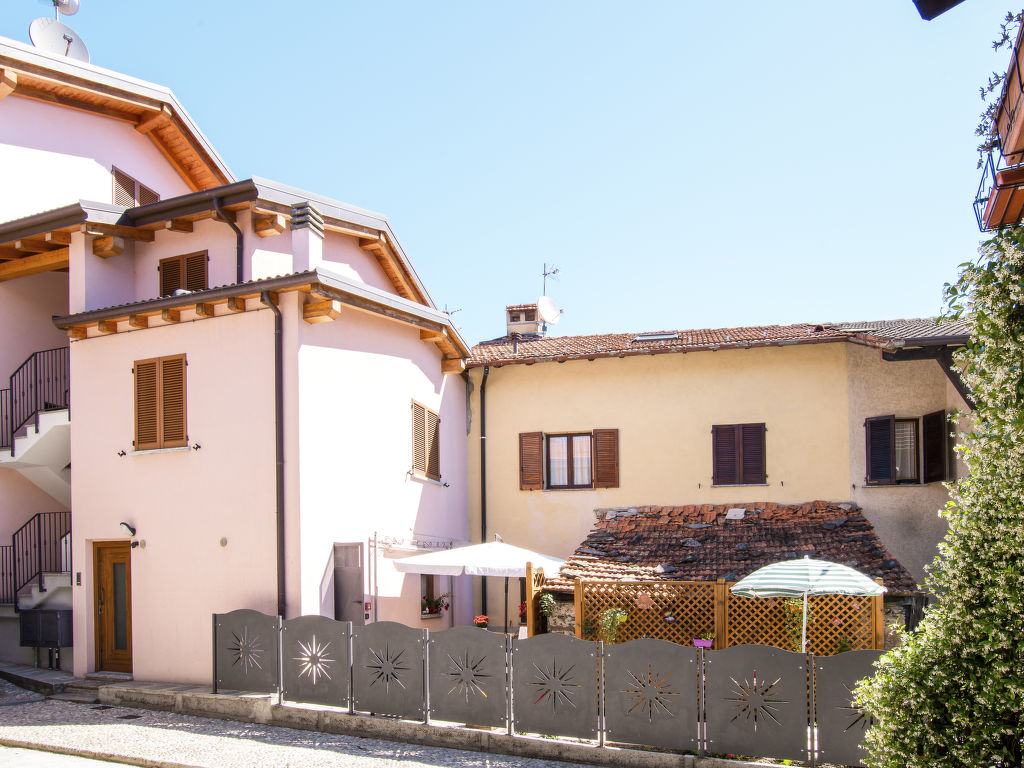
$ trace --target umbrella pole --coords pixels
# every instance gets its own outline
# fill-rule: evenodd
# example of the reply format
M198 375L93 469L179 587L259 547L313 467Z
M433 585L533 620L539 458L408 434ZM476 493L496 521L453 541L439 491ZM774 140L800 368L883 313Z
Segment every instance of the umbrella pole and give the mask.
M508 599L509 577L506 576L504 582L504 602L505 606L504 611L504 629L505 633L509 633L508 608Z
M806 654L807 617L808 595L806 590L803 596L802 645L802 652Z

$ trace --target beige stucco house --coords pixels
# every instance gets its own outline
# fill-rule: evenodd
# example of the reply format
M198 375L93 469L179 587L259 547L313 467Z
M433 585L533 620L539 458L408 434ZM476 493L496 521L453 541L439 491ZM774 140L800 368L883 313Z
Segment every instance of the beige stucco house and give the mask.
M454 617L422 615L422 596L451 590L451 583L428 584L391 566L392 557L467 540L464 363L469 348L433 301L385 216L264 179L236 180L169 90L0 38L0 327L0 409L0 659L28 660L32 651L19 645L18 630L35 612L73 609L73 671L130 673L139 679L207 682L211 670L210 615L247 607L288 617L312 613L360 622L386 619L436 628Z
M887 546L919 584L945 528L937 513L948 497L942 481L957 476L946 415L968 408L963 387L951 366L949 352L967 340L963 323L937 323L934 319L848 324L807 324L562 337L543 335L524 304L507 308L508 335L474 346L468 365L472 408L469 440L470 526L475 541L498 533L509 542L563 558L571 555L593 527L595 508L763 503L800 504L817 499L858 505ZM499 584L488 590L487 609L500 604Z

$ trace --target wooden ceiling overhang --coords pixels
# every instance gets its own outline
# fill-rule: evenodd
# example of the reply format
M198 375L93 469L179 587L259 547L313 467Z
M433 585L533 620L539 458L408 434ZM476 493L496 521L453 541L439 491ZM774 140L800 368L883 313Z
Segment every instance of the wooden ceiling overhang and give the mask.
M0 47L0 98L19 97L89 113L131 124L135 130L149 138L192 190L199 190L224 185L234 180L232 174L169 90L132 80L69 60L55 61L50 57L30 49L25 51L6 44Z
M367 313L419 330L420 341L435 344L442 354L442 373L454 374L463 372L469 348L444 313L320 269L133 303L53 318L55 326L66 331L73 341L133 331L152 327L206 319L260 309L263 292L271 294L276 302L281 293L299 292L304 322L312 324L334 321L345 308Z

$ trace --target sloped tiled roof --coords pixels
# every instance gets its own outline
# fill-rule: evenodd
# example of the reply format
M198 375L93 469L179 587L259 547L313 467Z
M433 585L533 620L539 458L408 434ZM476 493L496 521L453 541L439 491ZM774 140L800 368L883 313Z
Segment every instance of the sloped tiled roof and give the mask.
M863 329L875 336L896 341L904 341L909 343L941 339L961 338L966 341L969 336L969 324L967 318L954 321L932 317L874 321L828 323L830 326L849 331Z
M857 334L817 324L795 324L709 329L673 330L650 332L547 337L524 335L517 339L507 336L478 344L472 350L468 366L476 366L497 362L519 362L570 359L693 351L703 349L773 345L789 343L816 343L853 339ZM637 341L637 336L654 334L677 335L677 339L652 341Z
M555 577L547 579L546 589L571 593L574 578L609 581L628 580L736 581L764 565L805 556L848 565L872 578L881 578L892 596L919 591L912 577L889 552L856 504L815 501L796 505L761 503L722 505L653 506L597 510L598 522ZM729 510L743 510L743 519L726 519Z

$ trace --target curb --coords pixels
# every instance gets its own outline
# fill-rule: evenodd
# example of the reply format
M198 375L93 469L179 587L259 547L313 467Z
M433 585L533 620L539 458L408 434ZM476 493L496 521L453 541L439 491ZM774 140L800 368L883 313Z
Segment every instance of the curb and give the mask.
M192 765L147 759L61 746L36 743L4 738L0 738L0 746L25 749L85 758L146 768L196 768Z

